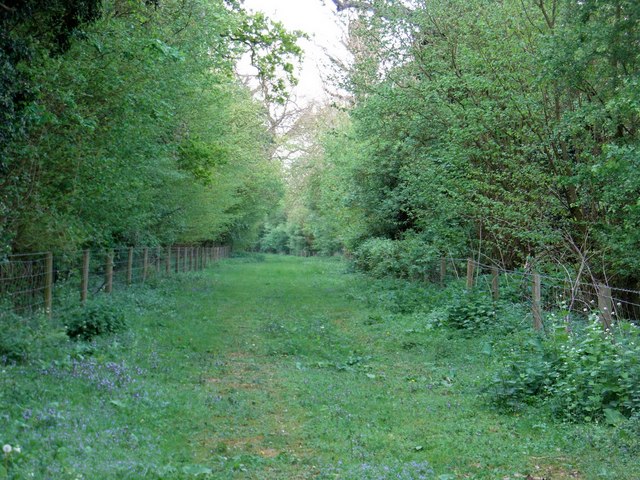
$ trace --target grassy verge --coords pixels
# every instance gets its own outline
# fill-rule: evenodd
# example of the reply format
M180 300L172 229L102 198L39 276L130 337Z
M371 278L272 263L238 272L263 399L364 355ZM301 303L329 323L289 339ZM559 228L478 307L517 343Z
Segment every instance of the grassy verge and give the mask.
M448 299L436 289L421 291L407 284L375 281L345 272L346 264L336 259L270 257L228 260L205 273L184 276L151 289L133 291L122 297L131 330L89 343L56 341L26 363L3 366L0 375L0 442L21 446L21 453L4 456L3 475L9 478L69 479L189 478L324 479L395 479L640 478L640 468L628 443L618 441L617 431L607 426L560 423L543 408L528 407L510 415L492 408L484 392L511 345L510 337L523 332L464 335L459 331L436 327L440 308Z

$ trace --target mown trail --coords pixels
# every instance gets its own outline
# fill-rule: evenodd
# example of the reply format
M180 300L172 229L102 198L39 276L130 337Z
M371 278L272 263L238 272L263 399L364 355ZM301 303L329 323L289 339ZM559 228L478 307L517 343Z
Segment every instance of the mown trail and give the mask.
M535 479L592 478L582 469L593 470L607 454L570 440L576 430L535 418L501 414L492 409L480 392L491 374L492 356L482 351L487 339L465 337L445 329L426 330L423 316L384 309L386 293L362 276L344 273L346 264L334 259L307 259L269 256L266 261L230 260L211 272L211 279L182 300L179 308L203 318L203 322L186 328L191 331L190 346L204 354L199 383L211 416L192 437L197 464L213 466L216 478L290 479L295 478L438 478Z

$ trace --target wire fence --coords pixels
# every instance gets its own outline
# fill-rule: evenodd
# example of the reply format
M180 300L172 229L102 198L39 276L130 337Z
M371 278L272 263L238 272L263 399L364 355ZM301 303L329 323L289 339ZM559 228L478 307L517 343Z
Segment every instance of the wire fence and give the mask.
M535 329L543 329L549 314L560 315L567 324L578 318L583 318L596 313L606 329L617 320L628 320L638 324L640 320L640 291L602 282L595 282L578 270L575 274L569 269L565 269L565 275L552 275L539 273L531 266L518 270L504 269L497 264L483 263L475 259L446 257L430 262L423 268L424 281L446 285L454 281L463 281L467 290L484 292L496 299L505 298L522 303L530 303L532 324Z
M230 246L195 246L181 245L168 247L128 247L105 251L82 251L55 255L50 252L11 255L0 260L0 320L9 316L27 317L38 314L52 315L57 311L89 301L93 298L154 279L191 271L202 270L212 263L230 255ZM640 291L620 286L590 281L578 272L574 274L567 268L564 275L539 274L533 267L526 267L521 270L509 270L491 262L483 263L476 259L446 257L415 267L425 281L445 285L454 281L463 282L467 289L486 293L496 299L502 298L530 304L532 325L537 329L544 328L547 313L560 314L567 323L596 312L605 327L610 327L616 319L626 319L638 323L640 319ZM307 256L306 252L299 252L299 256Z
M217 260L228 257L231 252L230 246L194 246L182 245L166 247L129 247L105 251L87 250L56 255L50 252L10 255L0 260L0 321L9 317L26 317L43 314L51 317L54 313L79 304L83 304L100 295L109 294L136 284L141 284L160 277L166 277L185 272L202 270Z

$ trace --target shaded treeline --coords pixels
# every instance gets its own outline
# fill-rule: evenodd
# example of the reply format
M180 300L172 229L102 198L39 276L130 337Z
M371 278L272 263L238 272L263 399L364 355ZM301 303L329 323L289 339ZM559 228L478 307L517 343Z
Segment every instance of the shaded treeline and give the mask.
M0 251L71 250L88 247L250 239L262 218L282 193L280 166L271 160L274 140L268 130L265 108L237 78L234 68L241 56L250 52L269 102L282 100L287 85L293 82L291 62L300 54L296 36L260 14L249 14L234 0L168 0L164 1L100 0L2 1L0 5Z
M293 168L294 184L304 201L292 203L293 223L305 233L308 243L320 251L334 239L363 259L397 258L398 268L444 254L490 258L510 268L536 262L572 268L599 279L614 279L619 284L638 286L640 253L640 141L638 128L640 108L640 4L632 0L447 1L425 0L406 2L377 0L350 3L361 10L350 26L349 45L355 60L344 79L353 99L346 113L336 114L317 141L323 152L302 157Z

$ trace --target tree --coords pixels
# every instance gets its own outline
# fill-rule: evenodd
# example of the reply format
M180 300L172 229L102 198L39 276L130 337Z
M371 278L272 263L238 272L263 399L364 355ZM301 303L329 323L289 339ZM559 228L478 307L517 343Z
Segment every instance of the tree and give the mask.
M348 86L354 97L350 126L339 150L326 149L326 177L339 165L351 165L336 181L349 202L336 198L334 208L356 216L339 228L338 239L358 225L359 234L350 236L349 246L356 249L370 238L384 238L401 245L418 237L425 243L425 251L467 255L472 251L513 265L533 256L553 262L579 260L579 244L598 258L599 277L614 274L627 284L638 281L632 266L640 257L638 238L636 162L638 147L638 75L639 11L637 2L622 0L599 1L547 0L535 2L436 1L404 2L374 1L334 2L338 9L353 8L356 13L351 30L354 61L348 72Z
M40 17L53 21L60 12L58 4L31 2L29 14L11 17L12 29L7 32L2 55L11 55L8 43L29 45L30 63L18 59L11 65L23 81L20 93L11 93L10 101L21 98L9 121L12 133L1 153L5 179L0 189L3 206L2 239L15 250L70 249L87 246L185 241L226 241L255 233L261 215L277 202L281 175L277 166L269 162L272 140L264 107L254 100L234 75L235 62L250 49L273 101L284 97L286 87L294 81L291 64L300 54L295 35L261 17L248 14L235 2L191 0L161 2L105 2L85 15L75 10L74 20L58 33L59 26L39 21Z

